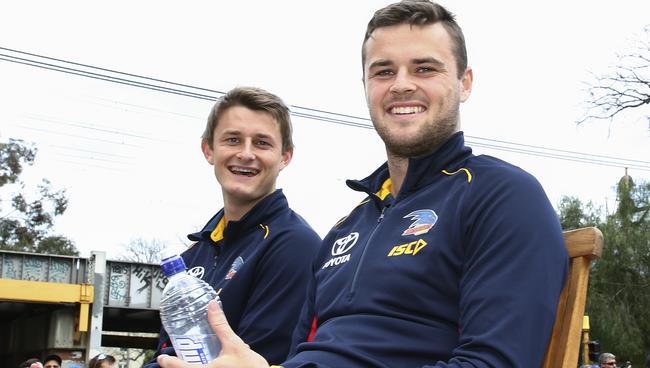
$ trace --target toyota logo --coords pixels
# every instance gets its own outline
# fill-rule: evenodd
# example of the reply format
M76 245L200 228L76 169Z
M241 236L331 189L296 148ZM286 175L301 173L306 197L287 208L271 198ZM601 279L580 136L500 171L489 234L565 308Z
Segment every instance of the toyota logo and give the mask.
M359 232L353 232L347 236L336 240L333 245L331 252L333 256L337 256L345 253L349 251L356 243L359 237Z
M200 266L197 266L192 268L186 272L190 275L200 279L202 279L204 274L204 267Z

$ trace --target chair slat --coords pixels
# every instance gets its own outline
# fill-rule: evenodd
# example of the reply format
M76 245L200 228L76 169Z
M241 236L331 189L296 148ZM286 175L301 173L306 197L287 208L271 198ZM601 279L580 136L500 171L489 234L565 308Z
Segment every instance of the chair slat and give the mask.
M590 227L564 232L564 237L570 259L568 280L560 296L555 323L542 368L575 368L578 362L583 318L587 296L590 265L591 261L601 257L604 242L602 232L594 227Z

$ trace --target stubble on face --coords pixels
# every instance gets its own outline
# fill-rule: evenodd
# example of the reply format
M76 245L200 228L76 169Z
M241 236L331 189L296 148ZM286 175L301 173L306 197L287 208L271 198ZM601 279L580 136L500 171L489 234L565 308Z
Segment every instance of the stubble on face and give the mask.
M443 101L439 101L437 108L444 113L429 121L421 127L415 136L406 136L390 130L389 124L378 124L381 118L374 113L372 109L370 115L376 130L378 134L383 141L389 155L402 158L417 157L431 153L441 145L452 135L458 131L459 121L459 102L457 97L447 100L447 104ZM394 101L388 101L389 104Z

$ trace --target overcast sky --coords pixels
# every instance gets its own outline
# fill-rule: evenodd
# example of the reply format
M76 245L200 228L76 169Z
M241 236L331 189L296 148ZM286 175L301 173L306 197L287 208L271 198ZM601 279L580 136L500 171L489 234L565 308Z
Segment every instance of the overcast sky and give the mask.
M0 4L0 47L6 48L224 92L238 85L254 85L278 94L290 105L368 118L361 80L360 46L367 21L375 10L391 1L288 1L86 2L25 0ZM24 174L28 184L46 176L56 188L66 188L70 208L56 223L56 231L73 239L84 257L92 250L106 251L114 259L132 238L160 239L180 249L188 232L196 231L222 206L220 189L200 150L200 135L212 102L87 78L0 60L0 139L21 138L35 143L39 150L36 164ZM649 21L650 1L496 1L488 2L444 1L464 29L475 80L472 96L461 108L462 127L469 141L506 145L500 141L644 161L650 167L650 136L648 132L647 109L634 111L611 123L598 121L575 126L583 111L584 81L590 81L589 72L601 73L616 62L616 53L625 52ZM386 159L383 146L373 130L294 115L295 158L279 179L292 207L306 218L321 236L363 197L345 187L345 179L365 177ZM555 206L562 195L574 195L612 210L615 197L612 187L624 173L624 169L503 151L477 146L474 152L496 156L526 169L538 178ZM650 180L650 171L629 170L634 179ZM370 124L367 120L339 117L341 121Z

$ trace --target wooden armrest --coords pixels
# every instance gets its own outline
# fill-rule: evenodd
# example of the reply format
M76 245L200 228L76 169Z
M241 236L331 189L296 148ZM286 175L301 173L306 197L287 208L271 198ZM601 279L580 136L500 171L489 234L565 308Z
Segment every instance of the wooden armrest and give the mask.
M597 227L587 227L579 229L567 231L564 232L564 238L570 258L573 258L581 256L586 256L592 259L600 258L602 256L603 242L603 234Z

